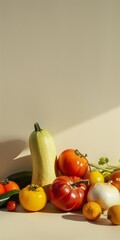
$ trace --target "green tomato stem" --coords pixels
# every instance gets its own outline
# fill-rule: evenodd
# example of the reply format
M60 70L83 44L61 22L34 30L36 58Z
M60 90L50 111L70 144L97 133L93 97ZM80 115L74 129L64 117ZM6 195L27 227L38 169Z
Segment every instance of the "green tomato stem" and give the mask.
M9 183L9 179L8 178L0 180L0 183L5 185Z
M37 185L32 184L29 186L29 190L36 191L38 187L39 189L39 186Z
M96 168L99 172L101 169L102 172L106 171L104 172L110 172L111 173L117 170L120 170L120 167L118 166L107 165L106 167L99 166L95 164L91 163L89 163L90 168L91 167L92 167Z
M75 187L82 183L89 184L89 180L87 179L82 179L82 180L69 184L73 187Z
M81 154L77 148L74 152L75 152L75 154L81 157L87 158L85 157L87 157L87 154L83 155L82 152ZM86 158L86 160L87 160L87 159Z

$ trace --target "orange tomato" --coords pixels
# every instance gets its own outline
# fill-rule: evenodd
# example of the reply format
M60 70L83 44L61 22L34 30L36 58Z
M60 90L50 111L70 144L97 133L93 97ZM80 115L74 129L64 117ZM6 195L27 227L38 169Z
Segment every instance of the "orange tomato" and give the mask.
M3 182L5 191L6 192L13 190L20 190L20 188L18 184L14 181L10 180L9 182L9 180L5 180L4 184Z
M77 149L67 149L60 153L60 154L57 160L57 166L59 171L62 175L71 176L75 176L83 178L86 173L88 170L88 162L86 158L86 155L81 154Z
M120 181L120 170L116 170L118 171L114 171L113 174L112 172L109 178L109 180L115 181L113 180L117 181Z
M120 170L116 171L115 171L110 175L109 179L110 183L116 187L119 191L120 193Z
M2 183L0 183L0 194L1 194L5 193L5 189Z

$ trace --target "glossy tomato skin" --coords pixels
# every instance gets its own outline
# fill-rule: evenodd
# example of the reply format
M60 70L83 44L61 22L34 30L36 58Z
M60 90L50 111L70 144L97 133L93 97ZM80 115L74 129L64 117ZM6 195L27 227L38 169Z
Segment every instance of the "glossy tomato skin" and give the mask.
M60 154L57 160L57 167L60 172L62 175L71 176L75 176L80 177L82 178L86 173L88 169L88 162L86 158L77 150L71 149L66 149Z
M113 174L112 172L109 178L109 180L113 186L114 185L120 192L120 170L116 170L118 171L114 171Z
M118 171L114 171L113 174L112 172L109 178L109 180L115 180L120 181L120 170L116 170Z
M10 180L12 181L6 180L5 179L4 186L5 192L7 192L13 190L20 190L20 188L18 184L14 181Z
M49 199L52 204L58 209L60 210L67 211L77 210L81 208L86 201L88 188L86 184L82 183L81 183L76 186L74 184L82 179L78 178L80 177L62 176L64 175L57 177L51 185L49 191Z
M25 210L33 212L38 211L44 208L47 202L47 196L43 188L37 185L33 184L29 185L28 185L21 190L19 196L19 200L21 205Z
M5 193L5 189L3 184L1 182L0 185L0 194L1 194Z
M90 171L88 175L89 185L92 185L97 183L104 182L104 178L103 174L98 171Z
M11 211L15 211L17 207L17 203L16 202L11 200L11 202L10 200L7 204L7 210L13 212Z

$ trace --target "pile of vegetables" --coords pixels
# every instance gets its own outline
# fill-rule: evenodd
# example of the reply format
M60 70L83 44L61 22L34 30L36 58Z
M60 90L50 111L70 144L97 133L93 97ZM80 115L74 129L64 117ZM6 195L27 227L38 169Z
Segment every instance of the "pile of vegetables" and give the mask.
M111 224L120 225L120 165L112 166L108 158L106 157L101 157L98 162L98 164L90 163L86 155L81 154L78 149L66 149L57 156L55 144L52 136L47 130L41 129L38 123L34 123L34 130L29 137L29 145L33 167L32 171L26 171L14 173L8 176L0 184L0 207L6 207L10 211L15 211L18 203L27 211L39 211L45 207L48 201L56 208L61 211L61 210L66 212L71 211L80 211L86 219L94 221L100 218L101 214L105 211L107 211L107 218L113 223ZM10 184L14 185L14 189L12 188Z
M66 180L66 185L69 185L69 193L71 187L71 194L73 197L73 187L77 194L79 189L79 192L81 188L84 195L81 205L78 205L78 209L83 206L86 201L91 202L89 201L93 201L98 202L104 212L106 210L111 206L116 204L120 204L120 170L119 166L111 166L107 164L109 163L104 160L104 163L108 165L103 168L99 166L103 163L103 159L102 157L97 165L89 163L85 156L81 154L78 150L71 149L67 149L61 153L57 160L57 165L61 175L60 177L57 177L50 187L50 201L59 209L68 211L72 210L76 210L76 207L72 202L68 209L63 202L64 201L68 203L68 190L65 185L62 184L63 178L65 178L64 173L69 179ZM78 194L77 198L74 196L75 203L81 199L82 199L82 194ZM79 179L73 182L74 181L70 180L71 176L77 176ZM110 170L109 178L106 179L104 173L109 173L109 168ZM59 196L57 198L57 191L59 192ZM62 196L64 192L63 201ZM65 198L66 195L66 200ZM70 201L71 203L71 198Z
M20 192L20 188L18 184L15 181L9 180L6 177L6 179L1 181L0 184L0 207L4 207L6 206L9 211L13 211L16 210L18 201L18 197Z

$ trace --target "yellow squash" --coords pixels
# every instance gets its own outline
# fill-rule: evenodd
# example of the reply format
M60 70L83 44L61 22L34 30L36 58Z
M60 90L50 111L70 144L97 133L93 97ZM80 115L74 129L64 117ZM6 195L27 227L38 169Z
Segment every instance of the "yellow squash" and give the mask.
M57 158L56 149L52 135L46 130L45 129L41 129L38 123L35 123L34 126L35 130L30 134L29 141L29 146L31 154L32 160L33 169L32 172L32 184L36 184L42 186L47 191L50 185L56 177L56 160Z

